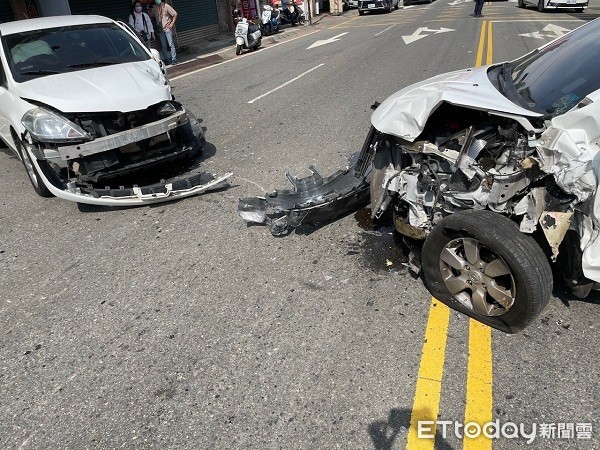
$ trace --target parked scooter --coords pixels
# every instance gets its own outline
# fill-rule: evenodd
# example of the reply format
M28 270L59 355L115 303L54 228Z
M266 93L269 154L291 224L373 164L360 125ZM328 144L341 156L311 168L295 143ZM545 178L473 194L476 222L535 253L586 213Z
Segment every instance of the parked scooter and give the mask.
M283 8L283 4L280 12L281 24L292 24L293 27L296 24L304 25L306 20L306 15L303 11L298 4L297 4L292 0L288 0L287 8Z
M243 48L244 49L253 50L261 46L261 39L262 35L259 27L250 22L245 18L241 18L237 24L235 32L236 44L236 55L240 55Z
M261 31L263 35L267 36L271 34L278 33L280 30L280 14L279 10L275 9L268 5L263 5L263 11L261 17Z

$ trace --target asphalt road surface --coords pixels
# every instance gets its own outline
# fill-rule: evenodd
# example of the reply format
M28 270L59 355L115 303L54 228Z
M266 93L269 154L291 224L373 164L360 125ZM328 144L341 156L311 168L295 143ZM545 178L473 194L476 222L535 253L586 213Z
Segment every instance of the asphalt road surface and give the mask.
M433 439L414 440L411 417L452 422L437 426L436 448L600 448L598 375L600 296L577 300L558 283L552 300L537 322L518 335L508 336L478 325L433 301L420 280L409 276L386 224L372 228L364 210L319 228L304 227L286 238L274 238L264 226L247 227L237 215L237 199L288 186L285 171L304 177L313 163L324 175L346 165L348 157L360 148L370 126L370 106L409 84L446 71L514 58L597 16L600 11L543 13L508 2L485 3L482 19L469 17L474 2L437 0L384 14L358 15L356 10L323 19L294 38L275 45L266 40L262 49L173 79L175 97L201 118L209 144L202 163L206 170L217 173L236 172L230 189L159 206L119 209L83 207L58 199L37 198L18 159L7 152L0 153L0 448L377 449L434 448ZM462 440L453 427L469 421L523 424L527 435L536 427L533 443L507 428L500 439Z

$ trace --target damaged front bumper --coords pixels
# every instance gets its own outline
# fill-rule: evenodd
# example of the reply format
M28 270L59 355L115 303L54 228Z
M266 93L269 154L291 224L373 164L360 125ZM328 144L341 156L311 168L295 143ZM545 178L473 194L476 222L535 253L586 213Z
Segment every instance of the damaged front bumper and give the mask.
M238 213L246 223L266 224L274 236L282 236L288 234L295 228L304 224L325 223L356 209L369 202L369 190L373 149L371 144L375 131L372 127L355 164L330 176L323 178L318 172L314 166L310 166L311 175L304 178L297 178L286 172L286 176L292 185L292 189L277 190L262 197L252 197L239 199Z
M99 189L80 187L68 182L66 189L60 189L50 182L48 175L28 147L32 162L39 175L52 194L59 198L80 203L103 206L127 206L146 205L184 198L223 188L228 185L228 180L233 174L232 172L219 176L206 173L198 173L186 178L181 178L173 181L144 186L135 186L131 188L107 189Z

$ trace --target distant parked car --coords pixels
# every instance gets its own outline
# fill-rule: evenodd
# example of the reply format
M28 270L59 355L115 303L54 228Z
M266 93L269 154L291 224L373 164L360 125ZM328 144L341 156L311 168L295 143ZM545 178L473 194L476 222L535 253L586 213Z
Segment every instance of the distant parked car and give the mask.
M358 8L359 2L359 0L348 0L347 3L349 8Z
M551 0L518 0L518 7L524 8L527 6L535 6L539 12L544 12L545 10L564 9L573 9L577 12L581 12L588 7L588 0L563 0L559 1Z
M358 0L358 9L359 15L363 15L367 11L381 11L392 12L393 9L398 9L399 5L399 0Z

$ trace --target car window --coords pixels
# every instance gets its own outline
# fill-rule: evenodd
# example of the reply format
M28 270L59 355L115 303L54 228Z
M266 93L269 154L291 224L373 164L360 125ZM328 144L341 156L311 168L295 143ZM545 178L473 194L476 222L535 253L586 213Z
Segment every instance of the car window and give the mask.
M600 54L600 21L597 20L568 34L539 50L524 56L510 64L510 71L513 84L521 98L531 109L552 116L562 114L570 109L592 92L600 89L600 66L597 59Z
M27 81L38 77L86 69L106 65L147 60L151 58L138 41L115 24L98 24L35 30L2 36L2 42L9 67L15 81L20 82Z

